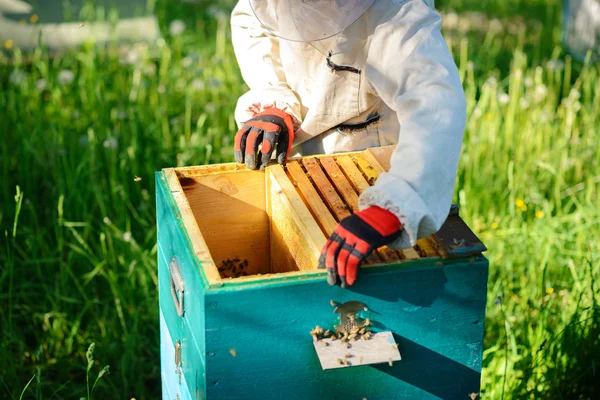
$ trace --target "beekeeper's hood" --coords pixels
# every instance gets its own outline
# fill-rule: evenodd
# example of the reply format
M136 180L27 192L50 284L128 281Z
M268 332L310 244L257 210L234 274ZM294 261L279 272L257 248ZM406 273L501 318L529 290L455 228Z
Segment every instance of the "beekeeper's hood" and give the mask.
M293 41L306 42L317 41L327 39L343 31L361 17L364 13L376 0L248 0L254 13L261 24L275 35L281 38Z

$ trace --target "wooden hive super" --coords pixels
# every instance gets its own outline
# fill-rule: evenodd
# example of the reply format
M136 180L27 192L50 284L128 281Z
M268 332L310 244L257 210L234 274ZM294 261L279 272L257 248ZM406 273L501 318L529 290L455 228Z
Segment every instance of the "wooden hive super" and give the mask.
M390 147L331 156L306 157L288 162L286 169L274 164L263 171L249 171L241 164L228 164L168 169L157 173L157 207L162 386L164 399L364 399L464 398L479 391L488 261L481 253L486 249L452 208L444 225L437 234L419 240L415 248L396 251L386 248L377 249L361 269L358 282L348 290L326 284L326 271L316 269L320 250L337 222L357 209L358 195L376 181L378 175L389 167ZM329 302L357 301L368 304L375 329L392 332L403 359L395 363L322 370L309 333L316 325L333 326L337 319Z

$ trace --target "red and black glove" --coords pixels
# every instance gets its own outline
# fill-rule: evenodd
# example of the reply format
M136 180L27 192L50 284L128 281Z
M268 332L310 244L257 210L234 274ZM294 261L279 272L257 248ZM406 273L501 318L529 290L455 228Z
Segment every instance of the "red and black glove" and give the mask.
M294 133L292 117L288 114L281 110L276 108L271 108L256 115L245 123L235 136L234 149L234 154L236 162L241 163L245 163L247 168L253 170L258 168L258 161L259 153L261 154L260 169L263 170L267 165L270 160L275 147L277 148L276 156L278 163L284 165L290 153L294 137ZM260 152L258 148L261 144Z
M400 236L402 225L398 218L390 212L379 207L373 206L343 219L338 225L327 241L320 256L318 268L327 268L328 274L328 281L329 285L335 285L339 277L343 288L353 285L356 280L358 268L362 261L375 249L392 242Z

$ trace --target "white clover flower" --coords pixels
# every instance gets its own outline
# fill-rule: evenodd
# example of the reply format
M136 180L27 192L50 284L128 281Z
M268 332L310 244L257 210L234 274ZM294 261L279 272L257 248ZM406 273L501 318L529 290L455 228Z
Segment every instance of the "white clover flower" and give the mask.
M20 70L14 70L10 75L9 79L11 83L15 85L19 85L26 81L26 76L24 72Z
M135 50L137 49L132 49L126 53L125 62L126 64L130 65L134 65L138 63L140 56L139 58L139 53Z
M182 65L184 68L188 68L192 65L193 61L192 57L188 55L189 56L184 57L182 61Z
M528 109L530 105L530 101L525 97L521 97L519 102L522 109Z
M126 242L130 242L132 237L132 236L131 232L128 231L123 233L123 240Z
M524 83L525 87L532 87L534 85L534 81L531 77L527 77L524 79Z
M72 83L74 79L74 73L70 70L61 70L58 75L57 79L59 83L64 85Z
M103 219L103 222L106 224L111 224L111 219L110 221L109 217L105 216Z
M166 92L166 88L163 84L159 85L157 89L158 93L163 94Z
M170 34L173 36L179 36L185 32L186 27L185 23L181 20L174 20L170 23L169 30Z
M502 92L498 94L498 97L497 97L500 104L508 104L510 101L510 96L506 93Z
M44 91L47 87L47 81L44 79L38 79L35 84L36 88L36 90L40 92Z
M470 61L468 61L467 64L467 70L472 71L476 70L475 69L475 65L474 62Z
M573 105L573 110L576 112L580 111L582 107L582 104L578 101L576 101Z
M473 111L473 116L476 120L477 119L481 117L483 113L480 107L475 107L475 109Z
M205 84L203 80L196 78L191 82L191 86L194 91L200 91L204 90L205 86Z
M103 142L103 146L106 148L114 149L117 148L118 143L116 138L108 138Z

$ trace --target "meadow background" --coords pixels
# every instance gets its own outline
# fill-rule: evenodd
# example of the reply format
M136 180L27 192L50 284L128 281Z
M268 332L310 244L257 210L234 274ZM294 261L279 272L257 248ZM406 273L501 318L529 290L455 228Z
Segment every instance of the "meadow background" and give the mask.
M232 114L238 96L246 90L230 45L229 16L233 1L201 2L159 0L155 8L165 39L122 52L115 43L99 49L91 45L51 58L43 47L26 56L6 42L0 69L0 399L158 398L160 394L159 336L157 290L154 172L165 167L233 161L232 140L236 130ZM436 0L436 7L444 16L444 34L457 63L468 99L468 122L454 200L461 205L461 215L487 245L490 268L485 341L482 399L600 399L600 282L595 281L600 271L600 66L571 59L561 46L561 0ZM95 343L94 359L85 356L91 343ZM89 391L100 375L93 393Z

